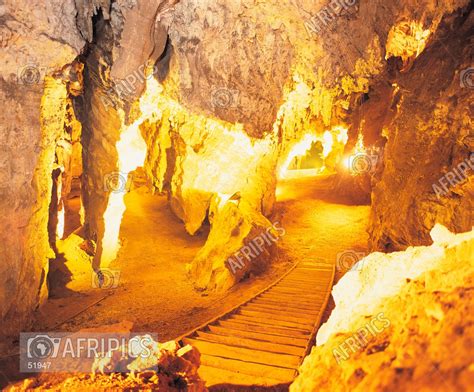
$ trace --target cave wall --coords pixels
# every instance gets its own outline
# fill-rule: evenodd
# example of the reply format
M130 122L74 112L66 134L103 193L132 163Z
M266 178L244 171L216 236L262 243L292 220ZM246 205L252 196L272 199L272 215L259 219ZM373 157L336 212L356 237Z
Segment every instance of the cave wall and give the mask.
M464 85L460 75L473 64L472 41L472 31L474 24L474 16L471 9L446 18L426 49L406 72L395 71L391 78L399 90L395 117L382 123L387 141L384 151L384 168L373 191L370 228L370 248L377 250L391 251L403 249L410 245L430 244L429 232L436 223L441 223L456 232L470 231L474 224L474 185L472 181L474 174L474 146L472 86ZM457 168L462 163L463 175ZM448 173L452 178L441 180ZM447 192L443 189L445 181Z
M268 216L272 212L277 171L294 144L308 133L319 137L327 130L336 138L340 128L348 128L347 152L355 145L359 133L363 134L365 143L384 147L385 159L391 155L392 144L385 145L387 134L400 108L397 104L403 94L395 84L398 76L392 73L411 72L426 46L430 47L444 16L465 5L467 1L449 1L440 6L429 0L415 4L409 1L397 3L353 1L336 10L323 26L314 19L316 15L329 12L329 2L290 1L286 2L233 2L219 3L185 0L180 2L138 3L117 2L108 12L102 12L107 33L100 32L87 61L90 74L98 73L89 80L90 92L85 95L85 143L89 146L85 166L85 193L86 226L89 237L97 243L96 266L100 260L104 221L103 215L110 197L101 184L109 173L117 170L115 145L122 127L142 116L144 121L141 131L147 143L146 171L158 191L168 192L172 209L183 221L189 234L197 233L207 214L213 197L223 194L229 197L237 193L259 212ZM155 72L161 83L153 86L156 103L150 113L144 114L135 102L146 87L143 65L147 58L156 61ZM372 178L355 179L342 174L339 189L350 189L354 199L366 203L383 170L379 170ZM379 248L383 224L389 226L392 219L380 206L389 204L375 190L373 197L375 205L371 230L373 248ZM418 231L421 210L404 220L408 228L399 232L402 238L407 230ZM98 98L108 95L113 101L104 107ZM128 89L124 95L122 90L124 79ZM465 218L458 226L466 227ZM224 258L215 264L223 266ZM143 21L136 30L137 20ZM426 225L425 236L430 227Z
M466 0L434 1L349 1L329 14L329 1L294 0L261 2L254 0L219 2L191 0L150 2L142 1L76 0L27 3L7 0L0 5L1 43L0 92L6 108L1 114L2 212L6 224L0 229L2 237L0 295L5 332L25 322L47 292L44 283L50 249L47 236L47 207L51 198L50 174L54 164L54 148L63 125L68 81L61 69L73 62L82 51L85 64L85 94L74 103L84 129L82 141L85 153L83 183L87 236L98 244L98 258L103 234L103 215L111 192L104 188L104 178L117 170L116 143L124 126L132 123L141 115L136 100L145 88L142 64L148 58L158 62L157 75L162 83L156 88L157 106L148 113L140 130L149 145L145 168L157 189L168 191L172 207L190 233L198 231L216 194L245 200L260 219L271 214L278 166L296 141L309 132L318 136L342 126L349 129L348 148L354 145L359 130L374 143L386 137L384 168L374 180L371 248L392 249L428 241L427 232L437 220L460 232L472 225L472 216L460 211L472 211L472 192L469 183L455 187L438 201L431 186L438 176L464 159L472 148L470 89L459 87L460 71L472 64L467 42L472 21L458 10L470 3ZM366 122L357 118L362 98L379 102L388 115L374 121L379 127L366 125L379 106L365 112ZM126 78L133 88L124 95L116 89ZM221 240L207 244L206 252L222 246ZM457 42L446 53L445 39ZM56 76L48 85L44 81L45 74ZM409 160L416 155L420 158L417 164ZM442 19L456 10L453 19ZM325 14L324 24L315 16ZM221 259L216 264L221 268L225 260Z
M0 53L2 64L0 68L0 94L3 108L0 114L1 181L0 206L2 225L0 229L1 244L0 253L0 318L2 327L0 336L17 336L18 330L30 322L32 312L47 296L46 276L48 271L48 259L55 256L48 242L48 215L52 185L52 172L55 166L55 152L57 140L61 138L65 121L67 90L67 77L61 74L54 78L48 76L60 72L64 65L71 63L84 45L84 41L75 26L75 9L73 1L23 2L5 0L0 7L0 34L1 38Z
M474 231L454 235L441 225L436 225L432 232L433 242L431 246L411 247L404 251L385 254L376 252L359 261L356 267L345 275L333 288L335 307L326 323L322 325L317 334L317 344L306 358L299 370L299 374L290 387L290 392L319 390L330 391L339 390L362 391L422 390L444 391L455 390L468 391L471 387L472 371L470 367L472 360L471 344L473 329L473 316L470 310L474 303L472 288L474 283Z
M241 124L246 134L253 140L268 138L273 141L277 169L296 141L308 133L318 135L328 130L334 135L342 127L348 129L347 154L356 143L359 132L363 135L365 144L383 149L377 172L360 180L347 176L347 181L342 179L340 189L349 188L354 200L365 202L369 200L372 187L383 177L382 184L404 175L404 158L398 161L396 172L385 171L383 163L390 158L394 144L386 142L399 110L404 110L403 96L405 91L396 85L398 74L414 71L422 53L436 41L440 24L445 16L468 5L468 1L448 1L441 5L429 0L421 2L354 1L334 12L328 23L314 27L316 14L329 11L329 2L290 1L286 2L229 2L216 4L189 0L179 2L173 10L169 30L173 53L168 75L163 84L163 97L184 106L184 113L203 113L206 117L224 120L234 130L233 124ZM378 189L373 194L374 208L371 232L373 248L379 248L377 236L389 228L396 241L418 243L414 237L403 239L408 229L413 233L422 231L425 239L436 218L424 226L420 224L425 210L434 208L428 204L411 214L404 214L404 222L392 227L398 209L395 201L404 203L402 211L409 208L417 194L417 183L414 178L411 194L387 200L407 188L395 186L383 197ZM191 233L195 231L204 217L210 197L194 191L197 183L194 178L186 178L193 170L184 171L175 163L192 159L177 148L171 147L175 169L171 168L171 200L175 211L187 223L196 220L191 226ZM181 142L190 147L194 144L187 129L194 125L182 123L177 130ZM457 215L451 220L460 232L469 227L469 217ZM418 137L404 133L412 146L412 152L424 147L423 136ZM156 182L161 184L165 171L162 166L158 171L155 159ZM259 173L249 171L247 181L259 183ZM464 198L455 209L469 208L469 198ZM276 181L274 173L267 177L269 189ZM208 190L217 190L220 184L216 181L208 186ZM227 170L240 164L238 159L226 165ZM164 137L157 126L154 141ZM232 184L235 190L241 190L236 178ZM438 202L441 211L446 203ZM200 161L190 160L199 167ZM454 64L445 64L445 70ZM400 137L396 141L400 149ZM204 151L207 141L203 141Z

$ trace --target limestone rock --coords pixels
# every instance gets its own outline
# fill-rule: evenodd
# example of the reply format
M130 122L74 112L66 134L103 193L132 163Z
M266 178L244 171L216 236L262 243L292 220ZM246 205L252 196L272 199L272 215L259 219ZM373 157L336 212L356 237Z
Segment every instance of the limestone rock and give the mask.
M454 388L464 391L470 390L472 355L469 342L474 332L472 310L474 299L472 288L474 284L474 231L456 235L454 240L449 243L436 243L429 247L417 247L388 255L374 253L359 262L361 268L348 272L335 287L333 293L336 305L327 323L322 326L317 337L318 345L305 360L300 369L300 374L291 386L290 391L320 390L324 391L343 390L355 391L404 389L409 390L449 390Z
M426 245L430 243L429 233L436 223L441 223L454 232L462 232L470 229L474 223L474 189L472 179L474 175L474 162L471 158L472 151L473 125L472 89L463 86L459 73L471 66L472 54L467 53L464 43L469 34L473 19L472 13L453 30L447 25L441 24L435 38L418 58L410 71L398 75L396 80L399 98L394 102L398 107L395 117L385 125L386 144L384 150L384 167L377 180L372 195L372 205L370 228L370 247L374 250L390 251L404 249L409 245ZM447 56L446 41L452 42ZM461 172L458 165L465 168Z
M255 210L243 199L214 200L210 219L212 219L211 228L208 239L193 261L189 266L189 271L198 289L214 289L219 290L228 289L250 273L258 274L265 270L274 255L276 247L275 243L278 239L277 230L273 227L272 223Z

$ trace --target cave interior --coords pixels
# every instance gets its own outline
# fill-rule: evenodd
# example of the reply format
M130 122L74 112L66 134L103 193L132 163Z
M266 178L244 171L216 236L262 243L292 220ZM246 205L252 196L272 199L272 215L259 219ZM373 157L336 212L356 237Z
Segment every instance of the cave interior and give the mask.
M0 386L12 391L42 390L283 391L469 391L474 377L472 343L474 336L474 130L473 3L468 0L264 0L59 0L41 1L5 0L0 3L0 95L4 108L0 114ZM78 346L82 338L88 343L107 340L107 346L93 356ZM80 352L75 358L63 350L69 342ZM142 343L147 355L132 350L130 341ZM112 338L124 338L126 343L113 347Z

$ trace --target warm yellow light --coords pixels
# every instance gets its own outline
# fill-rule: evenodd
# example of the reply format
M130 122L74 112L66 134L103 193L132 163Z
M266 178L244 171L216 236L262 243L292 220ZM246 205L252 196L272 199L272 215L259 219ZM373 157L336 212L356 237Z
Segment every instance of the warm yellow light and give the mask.
M386 59L392 57L401 57L405 63L411 58L415 58L419 56L425 48L429 37L431 33L430 29L423 29L422 23L415 21L405 21L397 24L398 25L393 26L389 33L386 46Z
M56 234L59 239L62 239L64 235L65 221L65 211L63 202L61 201L58 207L58 220L57 225Z
M162 89L155 79L152 77L147 80L146 90L140 99L140 108L142 115L133 123L129 126L122 125L120 134L120 138L116 144L118 156L118 180L124 185L121 189L111 193L109 197L107 208L103 216L105 228L102 243L103 250L101 258L101 266L106 267L115 259L120 248L119 235L122 218L126 208L124 200L125 193L128 187L125 185L130 181L129 174L143 165L146 157L147 148L146 144L141 135L139 127L146 120L160 113L158 106L158 99ZM122 119L122 124L124 124L124 117L123 112L120 112Z
M358 138L355 148L355 153L362 153L366 151L363 140L363 135L359 131Z
M324 158L326 158L332 150L334 143L333 135L330 131L325 131L322 138L323 151L322 154Z
M288 155L281 167L279 171L279 178L284 178L291 163L296 157L304 156L311 147L312 143L313 143L319 139L313 134L307 133L303 137L300 141L295 144L294 145Z
M366 153L366 149L364 145L362 133L359 132L357 141L355 146L353 150L352 151L350 156L345 156L342 160L342 165L348 170L352 169L354 160L354 157L358 155L359 154L364 154Z
M111 193L109 196L108 205L103 217L105 226L104 236L102 242L103 251L101 257L101 266L106 267L115 259L120 248L119 235L122 218L125 211L124 194L122 193Z
M348 138L348 129L343 127L344 126L336 126L332 129L337 133L337 137L336 138L338 142L344 145L347 144Z

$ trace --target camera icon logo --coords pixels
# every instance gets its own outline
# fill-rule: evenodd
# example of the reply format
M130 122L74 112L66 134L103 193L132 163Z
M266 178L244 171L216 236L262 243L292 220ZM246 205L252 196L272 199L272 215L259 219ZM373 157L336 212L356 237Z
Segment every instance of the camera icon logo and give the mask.
M131 174L120 172L114 172L107 174L104 178L104 191L114 193L126 193L130 191L131 186L132 178Z
M17 78L19 83L25 85L30 85L39 84L43 79L45 74L44 69L35 64L29 64L18 69Z
M222 87L213 87L211 91L211 103L213 108L219 108L223 109L228 108L234 108L238 107L240 100L240 94L239 90Z
M472 67L468 67L470 68L465 69L460 72L460 84L462 88L465 88L474 89L474 68Z
M363 252L359 252L352 250L346 250L348 251L341 252L337 254L336 263L336 270L344 272L351 270L353 270L355 265L367 255ZM356 269L360 269L363 265L359 265Z
M97 271L94 271L92 275L92 288L108 289L112 289L117 288L119 283L121 272L120 270L115 270L107 268L104 268Z
M372 173L375 171L379 157L377 154L357 153L349 157L349 167L352 173L356 175L368 173Z
M40 359L51 358L56 358L58 353L59 348L61 339L59 338L53 338L47 335L37 335L32 337L27 340L27 354L28 358Z

